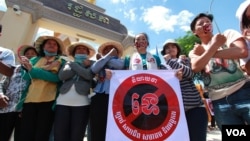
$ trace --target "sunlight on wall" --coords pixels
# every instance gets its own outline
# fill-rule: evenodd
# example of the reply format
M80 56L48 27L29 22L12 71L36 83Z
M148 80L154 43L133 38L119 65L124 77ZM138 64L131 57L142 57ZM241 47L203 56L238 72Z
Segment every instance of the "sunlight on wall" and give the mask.
M53 31L43 28L40 27L38 30L37 34L36 35L35 40L40 36L53 36L54 35L54 31Z
M0 0L0 11L2 11L6 12L7 10L7 6L5 0Z

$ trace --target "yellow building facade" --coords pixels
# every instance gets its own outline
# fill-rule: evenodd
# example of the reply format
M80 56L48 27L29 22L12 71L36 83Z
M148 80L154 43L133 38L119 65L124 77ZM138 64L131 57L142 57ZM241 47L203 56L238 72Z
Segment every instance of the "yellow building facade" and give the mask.
M89 1L81 0L6 0L7 11L0 11L0 22L3 26L2 35L0 38L0 46L12 49L15 53L17 48L21 45L26 44L33 44L37 37L41 35L47 35L48 33L60 38L64 42L65 48L72 42L79 41L83 41L92 44L97 47L101 44L107 41L113 41L120 42L124 47L124 55L130 53L133 49L132 50L133 42L133 37L129 36L126 27L120 23L119 19L116 19L105 14L105 9L95 5L95 0L87 0ZM40 30L43 29L44 31Z

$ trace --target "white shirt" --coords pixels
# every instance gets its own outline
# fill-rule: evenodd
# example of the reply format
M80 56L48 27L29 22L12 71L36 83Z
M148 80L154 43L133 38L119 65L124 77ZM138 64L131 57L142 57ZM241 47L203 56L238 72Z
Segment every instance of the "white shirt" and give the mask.
M1 47L0 48L0 61L1 61L5 64L9 66L15 66L15 56L13 51L9 49Z

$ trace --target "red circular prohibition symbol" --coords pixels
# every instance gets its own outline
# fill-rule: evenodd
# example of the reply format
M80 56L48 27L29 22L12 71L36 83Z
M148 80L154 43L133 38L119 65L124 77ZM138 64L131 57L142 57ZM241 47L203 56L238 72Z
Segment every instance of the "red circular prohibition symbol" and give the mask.
M124 80L119 86L116 91L114 95L112 108L113 112L113 116L116 123L122 133L132 140L136 140L137 141L142 140L161 141L166 139L173 133L176 128L179 121L180 111L179 103L178 98L175 92L171 86L165 81L161 78L152 74L143 73L139 74L133 75Z

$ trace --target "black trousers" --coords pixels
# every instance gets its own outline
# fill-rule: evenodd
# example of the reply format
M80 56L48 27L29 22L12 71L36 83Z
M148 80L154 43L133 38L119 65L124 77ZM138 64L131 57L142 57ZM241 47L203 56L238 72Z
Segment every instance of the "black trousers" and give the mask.
M83 106L72 106L56 105L55 113L54 130L54 137L55 141L83 141L83 140L88 122L89 122L89 105Z
M31 103L24 103L23 107L21 125L21 132L20 130L21 137L20 137L22 141L48 141L54 120L54 112L52 109L52 108L54 101L50 101L52 102Z
M185 112L188 128L189 131L190 141L206 141L207 129L208 118L207 113L205 107L197 107L192 109L191 109Z
M108 105L109 99L109 95L105 94L97 94L91 98L90 115L90 123L91 141L105 141L106 131L107 121Z
M11 112L7 113L0 113L0 141L9 141L11 137L13 130L15 131L14 134L14 140L17 141L21 141L17 138L19 138L20 128L20 119L19 114L21 113L17 112Z

